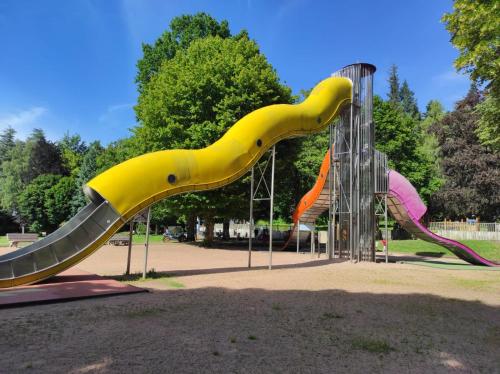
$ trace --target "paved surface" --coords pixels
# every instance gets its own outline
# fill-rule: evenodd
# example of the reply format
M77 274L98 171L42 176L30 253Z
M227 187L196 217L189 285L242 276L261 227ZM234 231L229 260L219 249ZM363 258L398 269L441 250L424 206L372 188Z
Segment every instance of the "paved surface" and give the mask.
M23 286L0 290L0 308L13 307L53 302L58 302L75 300L85 298L105 296L132 293L145 292L140 288L85 272L76 268L72 268L64 272L57 276L38 284L33 285Z

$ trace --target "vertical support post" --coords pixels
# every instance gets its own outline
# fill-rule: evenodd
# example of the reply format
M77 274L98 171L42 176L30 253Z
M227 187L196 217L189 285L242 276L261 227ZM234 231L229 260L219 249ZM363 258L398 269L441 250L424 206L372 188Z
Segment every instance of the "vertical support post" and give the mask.
M328 169L329 177L328 175L329 183L329 208L328 227L327 234L328 232L327 244L327 248L328 258L331 259L333 258L333 235L332 226L334 211L333 205L335 200L335 196L333 196L333 174L332 170L333 166L333 155L334 151L333 142L333 123L330 123L329 128L329 147L330 151L329 158L329 171Z
M353 244L354 239L353 230L353 208L354 210L353 201L353 145L353 112L354 104L351 100L350 108L349 131L349 171L349 207L350 205L349 214L349 255L351 263L354 259L354 249ZM353 101L355 100L354 95L354 85L353 88Z
M129 240L128 249L127 262L126 273L124 274L128 275L130 274L131 254L132 245L133 237L133 231L134 219L132 218L129 224Z
M147 217L146 230L145 252L144 266L143 273L143 279L146 279L147 269L148 254L149 246L149 229L150 223L151 209L151 205L148 209Z
M248 268L251 268L251 262L252 246L253 224L253 211L254 189L254 167L252 167L251 171L251 175L250 204L249 225L249 234L248 261Z
M274 184L275 162L275 145L273 145L272 150L272 159L271 180L270 203L270 213L269 236L269 270L273 269L272 268L272 255L273 233L273 219L274 197Z
M384 197L384 210L385 230L385 244L386 242L385 249L385 262L388 263L389 242L388 229L388 217L387 198L387 194L385 194Z
M298 220L297 223L297 239L296 248L297 254L299 253L300 243L300 220Z

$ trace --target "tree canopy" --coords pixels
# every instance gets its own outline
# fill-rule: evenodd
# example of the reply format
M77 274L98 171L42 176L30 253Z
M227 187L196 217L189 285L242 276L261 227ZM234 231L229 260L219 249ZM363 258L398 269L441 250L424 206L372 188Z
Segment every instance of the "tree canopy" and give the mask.
M163 62L173 58L178 50L185 49L190 45L192 41L210 36L218 36L222 38L226 38L230 36L230 32L228 22L224 20L219 22L206 13L201 12L194 15L183 15L179 17L175 17L170 24L170 30L165 31L155 42L154 45L144 43L142 46L143 56L137 63L137 71L136 81L139 92L142 92L145 86L159 70Z
M445 182L439 191L432 195L432 213L441 214L445 217L458 219L467 217L474 214L482 217L483 221L500 219L500 155L481 145L476 135L479 118L476 107L483 99L480 92L474 84L465 98L457 103L454 111L447 114L439 121L431 125L431 130L436 136L439 146L439 154L441 158L441 167Z

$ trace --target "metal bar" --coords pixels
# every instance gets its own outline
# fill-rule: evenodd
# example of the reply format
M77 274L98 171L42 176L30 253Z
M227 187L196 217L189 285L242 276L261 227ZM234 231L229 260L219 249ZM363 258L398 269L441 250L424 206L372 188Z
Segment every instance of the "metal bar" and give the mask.
M385 244L386 242L385 249L385 260L387 264L388 262L388 257L389 245L388 226L388 219L387 200L387 195L386 193L384 197L385 209L384 215L385 223Z
M250 188L251 186L250 195L250 204L249 225L249 238L248 257L248 268L251 268L251 262L252 246L253 224L253 213L254 181L254 167L252 167L251 172L251 181Z
M146 229L146 233L145 252L144 264L143 275L143 279L146 279L147 269L148 254L149 246L149 229L150 223L151 209L151 205L148 209L147 218Z
M128 249L127 262L126 273L124 274L128 275L130 274L131 254L133 235L133 219L132 219L129 224L129 240Z
M332 170L333 166L333 156L334 148L332 147L333 141L333 123L330 123L329 130L329 146L330 150L329 165L329 171L328 169L329 177L329 209L328 228L327 251L329 260L333 258L333 245L332 224L332 215L334 215L333 208L332 204L335 198L332 194L333 174Z
M269 270L273 269L272 268L272 255L273 233L273 219L274 197L274 184L275 162L275 145L273 145L272 150L272 159L271 180L270 203L270 213L269 236Z
M298 220L297 223L297 241L296 246L297 254L299 253L300 241L300 220Z
M354 239L352 230L353 224L353 206L352 202L353 192L353 113L354 105L353 103L355 99L354 95L355 91L354 86L355 82L353 82L353 94L352 92L353 99L350 106L350 117L349 124L350 128L349 139L349 170L350 168L349 177L350 182L349 187L349 206L350 204L349 213L349 251L350 261L353 261L354 253L353 243L353 239Z

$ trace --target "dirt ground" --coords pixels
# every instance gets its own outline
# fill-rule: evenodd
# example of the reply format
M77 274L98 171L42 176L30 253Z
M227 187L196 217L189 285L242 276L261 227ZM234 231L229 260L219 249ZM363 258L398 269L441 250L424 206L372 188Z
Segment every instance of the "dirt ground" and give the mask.
M445 270L405 264L350 263L311 258L310 254L273 253L273 271L267 270L268 252L253 252L253 263L258 268L248 271L246 251L205 249L190 245L169 243L151 246L148 269L155 269L158 279L133 283L151 290L147 293L0 310L0 372L67 373L286 373L442 373L453 372L476 373L500 373L500 271ZM120 276L125 270L127 248L107 246L80 264L81 269L103 275ZM144 249L138 245L133 248L132 272L142 272Z

